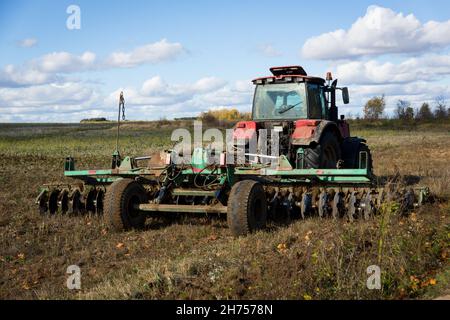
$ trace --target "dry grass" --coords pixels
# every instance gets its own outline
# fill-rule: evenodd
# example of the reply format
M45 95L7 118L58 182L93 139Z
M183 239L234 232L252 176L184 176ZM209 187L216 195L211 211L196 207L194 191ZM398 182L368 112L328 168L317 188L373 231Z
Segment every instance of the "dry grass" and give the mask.
M36 212L33 201L40 183L61 180L62 159L70 152L76 156L80 167L99 167L109 165L110 152L114 144L114 131L110 125L74 125L59 127L0 127L0 298L37 299L107 298L190 299L254 299L376 299L431 298L449 291L449 270L450 204L446 201L426 206L405 218L395 215L395 206L387 206L384 214L371 221L351 223L314 218L285 225L272 225L270 230L239 239L231 238L224 219L183 217L171 222L155 219L149 220L147 230L142 232L111 233L100 217L40 217ZM430 186L442 199L449 198L450 154L450 137L448 129L428 131L365 130L353 133L367 137L374 155L375 170L378 175L392 175L396 170L421 184ZM132 126L124 129L124 144L127 153L140 156L143 149L150 151L169 145L170 127L143 133ZM82 290L70 291L65 286L67 265L78 264L82 271ZM366 285L366 267L379 263L382 270L382 290L367 290Z

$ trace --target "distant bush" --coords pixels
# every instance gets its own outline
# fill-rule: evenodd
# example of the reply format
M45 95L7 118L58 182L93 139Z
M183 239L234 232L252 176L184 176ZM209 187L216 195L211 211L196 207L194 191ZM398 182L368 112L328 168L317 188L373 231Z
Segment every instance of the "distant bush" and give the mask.
M109 121L106 118L102 117L99 117L95 118L91 118L83 119L79 122L81 123L88 122L102 122Z
M416 115L416 119L421 120L429 120L433 118L433 114L428 103L423 103L419 110L417 111Z
M410 102L406 100L398 100L397 104L397 108L395 112L395 117L398 119L408 121L412 121L414 118L414 110L411 106Z
M439 119L447 119L449 116L446 103L446 100L444 96L439 96L435 98L435 103L434 118Z
M160 118L157 122L156 120L157 127L163 126L166 125L170 125L172 122L165 117L160 117Z
M240 112L236 109L220 109L218 110L210 110L206 112L202 112L199 118L208 125L215 126L227 123L235 122L243 120L247 120L251 119L251 112Z

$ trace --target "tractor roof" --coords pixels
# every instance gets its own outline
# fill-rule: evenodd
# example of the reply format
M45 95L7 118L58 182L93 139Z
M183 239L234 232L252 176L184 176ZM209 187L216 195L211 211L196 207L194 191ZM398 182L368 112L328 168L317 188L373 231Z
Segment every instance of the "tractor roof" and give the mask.
M324 79L319 77L314 77L308 76L305 70L300 66L284 66L280 67L275 67L269 68L273 76L262 77L251 80L255 84L269 83L282 82L294 82L300 80L322 84L326 83Z

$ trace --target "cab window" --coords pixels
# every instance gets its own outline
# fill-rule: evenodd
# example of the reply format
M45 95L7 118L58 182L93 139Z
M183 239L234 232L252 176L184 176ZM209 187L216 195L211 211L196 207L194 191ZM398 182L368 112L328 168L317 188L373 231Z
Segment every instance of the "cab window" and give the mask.
M308 96L309 114L309 118L314 119L322 119L326 115L325 100L324 93L322 87L317 84L308 84Z

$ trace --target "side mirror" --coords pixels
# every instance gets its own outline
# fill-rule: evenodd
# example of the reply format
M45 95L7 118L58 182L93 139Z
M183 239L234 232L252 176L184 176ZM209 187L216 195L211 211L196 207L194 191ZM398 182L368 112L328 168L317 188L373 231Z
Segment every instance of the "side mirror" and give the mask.
M345 88L342 88L342 93L343 103L345 104L349 104L349 92L347 87L343 87Z

